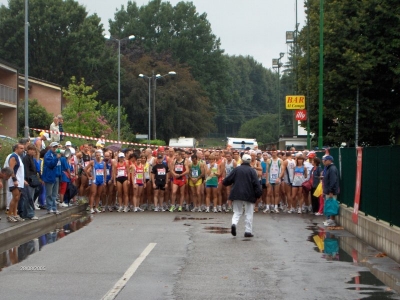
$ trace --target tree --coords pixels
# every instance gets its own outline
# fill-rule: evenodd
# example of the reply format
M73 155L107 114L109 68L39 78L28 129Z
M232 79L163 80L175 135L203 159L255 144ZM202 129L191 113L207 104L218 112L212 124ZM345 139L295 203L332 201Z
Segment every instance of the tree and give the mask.
M109 71L115 64L115 56L111 56L109 50L105 46L103 34L104 30L99 18L96 14L89 16L84 6L73 0L29 0L29 75L65 86L68 84L68 80L73 76L86 78L87 82L99 84L99 80L106 82ZM24 0L9 0L8 7L1 5L0 10L0 57L5 60L18 66L24 66Z
M277 138L276 133L278 129L278 114L267 114L262 116L261 116L248 121L242 125L239 131L239 136L249 138L256 138L259 143L264 144L276 143L278 141Z
M30 99L28 103L29 119L29 127L32 128L44 129L48 129L53 120L52 114L48 113L44 107L38 103L38 99ZM25 107L24 103L18 108L18 133L20 136L24 136L25 120Z
M98 109L97 92L93 92L91 86L86 86L83 77L80 82L76 82L75 77L71 77L71 82L68 86L68 89L63 89L63 94L69 103L63 111L64 123L64 128L66 132L96 137L103 135L101 134L107 135L111 133L112 129L103 115L101 115Z
M355 1L348 0L328 2L325 6L324 28L324 144L337 145L344 141L349 145L354 145L355 125L355 108L357 88L360 96L359 145L383 145L392 143L395 138L400 139L400 107L399 102L400 62L400 7L396 0L373 0ZM300 45L305 53L307 49L307 26L310 30L310 96L310 110L309 115L312 132L318 132L318 98L319 34L319 6L318 1L308 0L310 21L300 34ZM299 61L299 87L304 94L306 90L307 52Z

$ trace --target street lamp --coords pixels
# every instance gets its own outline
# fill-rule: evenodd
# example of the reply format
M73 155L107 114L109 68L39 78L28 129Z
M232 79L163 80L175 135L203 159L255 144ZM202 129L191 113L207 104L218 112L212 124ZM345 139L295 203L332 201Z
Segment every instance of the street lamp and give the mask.
M157 79L163 78L163 77L171 75L176 75L176 71L171 71L164 75L156 74L155 76L153 70L153 75L149 76L143 74L139 74L139 77L142 78L148 79L149 83L149 115L148 120L149 118L148 133L148 140L150 144L151 121L151 83L153 83L153 139L156 139L156 116L155 103L155 99L156 83Z
M150 144L151 128L151 109L151 82L152 76L150 77L143 74L139 74L139 77L142 78L148 79L148 97L149 95L148 105L149 109L148 107L148 144Z
M120 142L120 122L121 116L120 118L121 113L120 102L120 47L121 41L126 40L131 40L135 39L135 36L133 35L120 39L115 38L108 35L105 35L104 38L110 40L117 41L118 43L118 118L117 116L118 122L118 142Z
M272 64L273 68L277 68L278 70L278 140L280 136L280 130L281 120L280 122L281 116L281 106L280 101L281 103L280 96L280 66L281 68L283 64L279 61L284 57L284 53L282 52L278 55L281 56L277 59L273 59L272 62Z

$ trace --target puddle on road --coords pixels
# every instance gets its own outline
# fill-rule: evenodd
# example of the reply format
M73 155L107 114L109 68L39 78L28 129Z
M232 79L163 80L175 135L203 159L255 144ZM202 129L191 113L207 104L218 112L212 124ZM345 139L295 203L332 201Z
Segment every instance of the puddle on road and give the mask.
M220 227L215 227L211 226L213 227L205 227L204 229L210 233L219 234L226 234L231 232L231 229L230 228Z
M31 255L42 250L45 245L53 243L62 238L80 229L89 224L92 220L92 216L84 214L85 215L73 215L73 220L57 229L52 228L53 231L49 231L49 232L18 246L13 247L2 253L0 253L0 271L4 268L17 264L28 258Z
M174 222L184 220L206 220L215 219L213 218L204 218L188 217L180 217L178 216L174 218Z
M312 233L307 240L315 244L314 250L322 254L322 258L323 258L332 263L334 261L349 262L356 266L369 267L365 264L366 260L366 257L374 257L377 251L356 238L355 236L348 236L348 233L343 231L327 230L323 227L319 227L315 222L312 226L308 226L307 229L312 231ZM349 284L356 285L345 289L351 290L360 291L360 295L366 296L361 299L400 299L398 292L400 289L394 285L390 288L369 271L361 271L349 281L345 283ZM374 267L374 273L381 275L385 278L392 276ZM360 245L364 246L363 253L359 253L355 248L360 249ZM389 282L392 282L397 279L393 279ZM342 248L342 246L346 248L346 250Z

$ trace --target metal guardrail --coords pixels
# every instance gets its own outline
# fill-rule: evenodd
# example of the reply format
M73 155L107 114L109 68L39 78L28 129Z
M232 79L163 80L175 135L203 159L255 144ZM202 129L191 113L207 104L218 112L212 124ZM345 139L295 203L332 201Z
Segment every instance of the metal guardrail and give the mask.
M13 88L0 84L0 102L6 102L12 104L17 105L17 90L14 88Z

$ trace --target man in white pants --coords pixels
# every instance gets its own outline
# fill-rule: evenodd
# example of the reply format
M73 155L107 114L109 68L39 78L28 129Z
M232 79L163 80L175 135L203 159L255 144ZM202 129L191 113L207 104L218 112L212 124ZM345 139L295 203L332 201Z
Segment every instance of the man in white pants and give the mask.
M254 205L256 201L262 194L262 189L256 171L250 166L251 158L249 154L244 154L242 158L242 164L238 167L233 169L229 175L223 180L223 185L228 186L233 184L229 198L229 200L233 201L233 213L231 231L232 235L236 237L236 227L243 212L243 204L245 207L245 237L253 237L252 228Z

